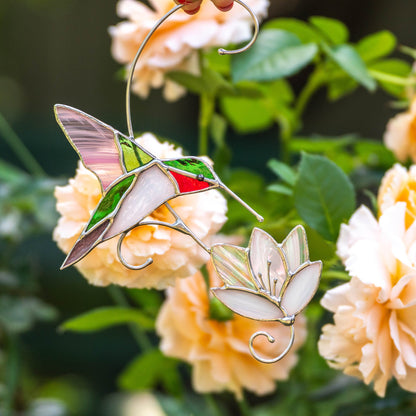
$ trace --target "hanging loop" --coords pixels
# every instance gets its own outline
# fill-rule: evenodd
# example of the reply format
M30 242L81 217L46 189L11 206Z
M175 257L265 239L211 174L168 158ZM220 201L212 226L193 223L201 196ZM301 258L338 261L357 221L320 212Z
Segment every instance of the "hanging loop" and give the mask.
M118 241L117 248L117 254L120 261L126 268L133 270L141 270L153 263L153 259L152 258L148 258L142 265L138 265L136 266L132 265L127 262L126 261L122 255L122 244L124 239L127 234L127 232L123 232L125 233L122 233Z
M234 50L227 50L222 48L218 49L218 53L221 55L225 55L238 54L246 51L253 45L256 40L258 36L259 30L259 23L258 19L256 15L253 11L247 4L240 0L234 0L235 2L239 4L246 9L251 16L254 24L254 32L252 38L249 43L247 43L244 47Z
M146 36L139 48L132 62L127 80L126 95L126 113L128 133L130 138L134 138L132 123L130 101L131 89L135 67L142 52L149 40L157 29L172 15L177 11L185 6L185 4L179 4L173 8L158 20L154 26ZM257 38L259 30L259 22L256 15L250 7L241 0L233 0L246 9L252 17L254 25L254 33L252 38L249 43L240 49L232 50L228 50L221 48L217 52L222 55L237 54L245 51L251 47Z

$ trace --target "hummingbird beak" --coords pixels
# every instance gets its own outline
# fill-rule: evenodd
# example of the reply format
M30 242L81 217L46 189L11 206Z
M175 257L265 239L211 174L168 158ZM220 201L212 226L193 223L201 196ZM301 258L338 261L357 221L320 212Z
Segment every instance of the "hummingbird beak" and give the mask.
M252 208L237 195L230 189L223 184L224 183L219 182L219 187L225 191L232 197L237 201L255 216L259 222L263 222L264 218L260 215Z

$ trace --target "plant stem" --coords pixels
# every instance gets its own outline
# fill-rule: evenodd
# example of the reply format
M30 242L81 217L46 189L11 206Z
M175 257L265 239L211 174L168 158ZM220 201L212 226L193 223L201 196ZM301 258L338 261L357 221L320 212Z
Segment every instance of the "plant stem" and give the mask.
M306 107L310 99L315 92L322 86L323 82L322 76L320 71L316 70L311 75L308 80L305 86L300 93L296 102L295 106L295 110L297 121L297 126L301 125L300 124L301 118Z
M208 94L200 94L200 103L199 126L199 155L207 155L208 153L209 130L209 126L211 121L214 109L215 98Z
M414 86L416 85L416 81L413 77L411 78L406 78L389 74L379 71L370 69L369 72L372 77L377 80L386 82L390 84L404 86Z
M238 403L240 411L241 416L250 416L251 412L250 413L250 408L244 396L243 396L241 400L238 401Z
M7 336L7 359L6 380L7 390L5 404L5 416L12 416L14 413L14 402L16 391L18 386L19 372L20 363L18 345L18 339L14 334L8 333Z
M207 406L212 410L212 414L213 414L216 416L220 416L222 415L220 410L212 394L205 394L204 396L207 403Z
M45 174L43 169L24 144L1 113L0 114L0 135L13 151L20 160L27 170L34 175L39 176L44 176Z
M322 273L322 279L326 279L330 280L335 279L347 281L351 280L351 276L349 276L347 272L334 270L329 270Z
M148 351L152 349L152 345L146 334L139 325L129 324L129 328L132 334L140 348L144 351ZM108 291L115 304L122 307L130 307L130 306L121 288L120 287L113 285L108 286Z

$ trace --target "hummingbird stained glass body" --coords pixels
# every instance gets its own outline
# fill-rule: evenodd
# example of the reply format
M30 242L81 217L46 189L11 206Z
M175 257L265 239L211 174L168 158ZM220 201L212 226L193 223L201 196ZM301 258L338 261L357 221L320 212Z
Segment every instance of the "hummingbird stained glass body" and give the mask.
M63 264L62 268L68 267L81 259L100 243L139 226L143 220L159 207L177 196L218 188L223 189L239 200L221 181L205 160L195 157L187 157L176 159L160 159L150 153L131 139L109 126L81 111L65 105L55 105L55 112L57 120L71 144L77 152L85 166L95 174L100 181L102 192L102 197L91 217ZM180 230L195 238L192 233L186 233L186 227L182 226Z

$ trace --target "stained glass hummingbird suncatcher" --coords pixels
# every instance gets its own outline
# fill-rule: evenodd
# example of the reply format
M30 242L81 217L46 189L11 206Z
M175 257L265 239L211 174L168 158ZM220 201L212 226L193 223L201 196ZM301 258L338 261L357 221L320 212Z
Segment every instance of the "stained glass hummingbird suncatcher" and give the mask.
M177 229L193 238L208 251L204 245L180 219L169 205L169 209L176 219L175 223L164 223L157 221L144 221L148 216L163 204L178 196L218 188L223 189L245 206L261 220L262 218L227 187L221 181L209 164L200 157L187 157L176 159L159 159L128 137L102 122L75 108L57 104L55 108L56 118L66 136L79 155L85 167L94 173L100 181L102 192L102 197L84 229L63 263L62 268L70 266L82 259L98 244L119 235L123 238L126 233L137 226L153 224L163 225Z
M79 110L66 105L55 104L55 116L67 138L78 154L85 167L95 174L101 185L102 196L85 227L67 256L61 268L65 268L79 262L99 244L118 236L117 254L122 264L131 269L140 270L152 263L151 257L140 265L130 265L124 260L121 250L123 239L130 230L141 225L159 225L172 228L191 237L210 255L216 271L224 283L224 287L212 288L212 292L221 302L235 313L251 319L278 322L290 328L290 339L288 345L278 356L271 358L262 357L255 351L254 342L258 336L266 336L269 342L274 342L274 338L266 332L260 331L252 335L249 342L250 351L254 358L264 363L273 363L283 358L289 352L294 340L294 324L296 315L307 306L318 288L322 266L321 261L310 262L305 229L301 226L295 227L280 245L270 235L258 228L253 229L248 248L219 243L209 248L192 232L170 205L169 201L182 195L208 191L217 187L225 191L256 216L259 221L263 221L262 217L228 188L222 182L213 169L203 158L190 156L176 159L160 159L153 155L134 140L130 107L130 93L134 70L141 52L154 32L169 16L185 6L185 2L175 7L162 17L150 31L141 45L131 65L126 90L126 110L128 135L123 134L114 128ZM253 44L259 31L259 23L253 11L240 0L233 0L246 8L254 20L254 36L244 48L229 51L219 48L219 54L231 54L243 52ZM167 207L175 220L171 223L149 219L150 214L163 205Z
M116 236L120 236L117 248L118 256L123 265L131 269L140 270L152 263L153 259L149 258L144 264L136 266L128 264L124 259L121 252L121 244L126 234L135 227L142 225L163 225L189 235L209 254L211 250L190 230L169 204L168 201L178 196L218 188L223 189L256 216L260 222L264 219L228 188L221 181L209 164L200 157L188 157L177 159L159 159L135 142L131 120L130 99L131 86L135 67L144 48L152 35L168 17L187 4L179 4L161 18L149 32L140 46L130 68L126 91L126 109L128 136L124 135L112 127L81 111L66 105L55 104L55 116L67 138L78 154L85 167L94 173L101 183L102 197L87 224L67 256L61 268L66 268L78 262L99 244ZM229 51L219 48L219 54L232 54L239 53L249 48L258 36L259 24L257 18L251 9L240 0L233 0L245 7L252 17L255 29L253 37L244 48ZM176 220L172 223L144 220L153 212L162 205L166 206Z

